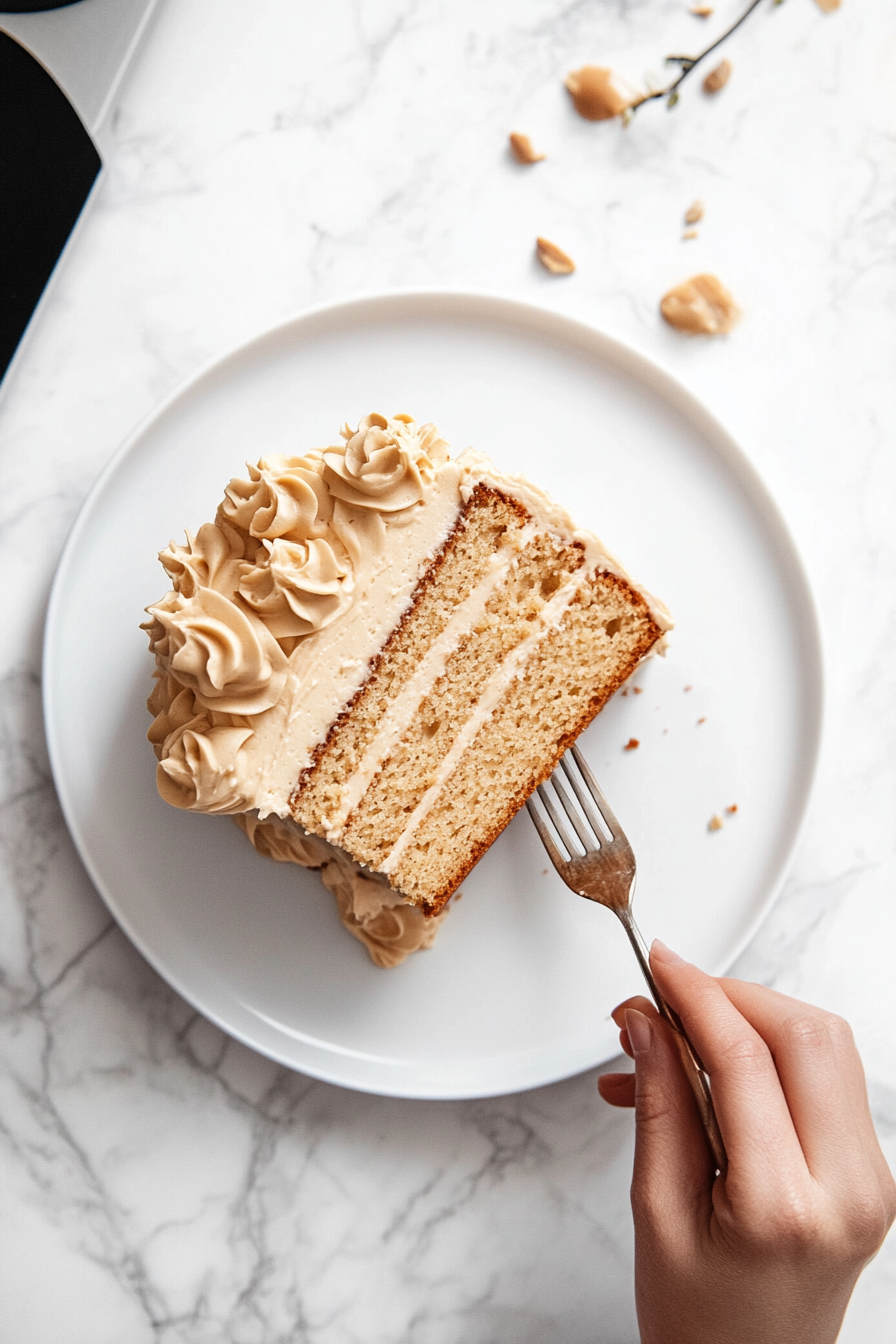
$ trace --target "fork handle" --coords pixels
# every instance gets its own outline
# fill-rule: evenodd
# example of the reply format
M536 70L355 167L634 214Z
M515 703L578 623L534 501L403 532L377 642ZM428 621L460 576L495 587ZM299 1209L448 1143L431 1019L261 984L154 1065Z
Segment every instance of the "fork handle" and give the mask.
M657 986L650 966L648 949L629 910L616 910L628 936L660 1014L672 1029L685 1074L694 1096L713 1159L720 1174L725 1175L727 1168L727 1155L713 1104L708 1076L691 1042L677 1013L667 1002Z

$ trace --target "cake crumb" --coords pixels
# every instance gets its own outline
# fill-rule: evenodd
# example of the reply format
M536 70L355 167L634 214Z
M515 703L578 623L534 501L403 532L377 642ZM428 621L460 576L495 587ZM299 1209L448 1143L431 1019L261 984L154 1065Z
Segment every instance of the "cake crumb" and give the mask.
M627 697L629 692L628 688L624 688L621 693L623 697Z
M683 689L685 691L683 692L688 692L692 691L693 687L693 686L689 684L690 685L685 685Z
M512 132L509 136L509 145L511 153L519 164L530 165L545 159L546 155L535 151L528 136L517 132Z
M725 810L726 814L731 815L735 815L738 811L738 804L733 804L726 807Z
M572 98L575 111L585 119L595 121L608 120L620 115L630 107L632 100L617 84L614 72L607 67L585 66L567 75L564 83Z
M639 695L643 693L643 688L639 686L632 687L634 695Z
M549 871L547 868L542 870L542 875L545 876L549 875Z
M698 726L706 722L706 716L701 716L703 717L698 718L697 723Z
M690 8L689 12L694 16L701 18L708 18L712 16L714 12L714 7L707 5L695 5Z
M687 225L692 225L697 223L703 219L705 211L704 203L697 198L688 208L684 215L684 223Z
M686 229L682 235L682 239L686 241L697 239L699 236L699 231L695 229Z
M816 3L821 10L825 13L831 13L840 8L841 0L816 0Z
M631 737L625 745L624 750L627 751L631 751L638 748L640 744L639 739Z
M551 274L572 274L576 268L571 258L557 245L542 237L537 237L536 242L536 256L541 263Z
M665 321L678 330L689 335L699 334L713 336L725 334L731 331L740 316L740 311L733 297L716 276L709 273L701 273L685 281L667 292L660 301L660 311Z
M726 57L713 70L708 73L703 81L703 89L706 94L713 95L720 91L728 82L733 68L731 63Z
M710 819L708 825L708 831L713 832L718 831L722 829L724 824L722 819L718 814L714 814Z

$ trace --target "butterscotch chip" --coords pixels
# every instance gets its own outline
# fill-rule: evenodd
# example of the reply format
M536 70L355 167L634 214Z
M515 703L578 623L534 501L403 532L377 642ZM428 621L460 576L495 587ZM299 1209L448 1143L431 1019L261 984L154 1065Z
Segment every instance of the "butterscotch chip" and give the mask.
M688 334L720 335L728 333L740 318L740 311L733 297L715 275L703 273L697 275L668 291L663 297L660 304L661 313L666 322L677 329Z
M509 135L509 144L512 155L519 163L528 165L545 159L546 155L535 151L528 136L515 132Z
M715 94L727 84L733 69L731 62L727 59L723 59L718 66L708 73L703 81L703 91L708 94Z
M718 831L722 829L724 824L722 819L718 814L714 814L709 821L708 826L708 831L713 832Z
M572 98L575 111L585 119L596 121L611 119L619 115L631 105L632 99L618 86L614 72L608 68L587 65L567 75L564 83Z
M705 211L704 203L698 199L689 206L684 215L684 221L686 225L692 225L697 223L703 219Z
M569 256L555 244L542 237L537 237L536 242L536 255L543 266L553 274L572 274L576 269L575 264Z

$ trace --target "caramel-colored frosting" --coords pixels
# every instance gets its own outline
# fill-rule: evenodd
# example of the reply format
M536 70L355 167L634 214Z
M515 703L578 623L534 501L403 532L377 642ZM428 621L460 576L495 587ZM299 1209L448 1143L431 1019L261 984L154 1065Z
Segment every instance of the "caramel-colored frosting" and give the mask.
M200 705L206 708L241 714L257 714L276 705L285 682L288 659L263 621L247 607L211 588L197 588L193 596L185 599L174 589L165 599L148 609L154 620L147 625L151 648L164 668L183 686L192 689Z
M324 477L333 497L356 507L392 514L403 511L423 501L427 488L434 481L436 470L447 461L447 446L431 423L418 428L410 417L398 416L389 421L377 413L365 416L354 434L347 425L343 431L346 442L344 449L332 448L324 452Z
M304 867L320 870L323 883L335 895L341 922L367 949L372 961L381 968L391 968L401 963L410 953L431 947L444 914L427 919L420 909L407 903L381 878L365 871L343 851L305 832L292 821L273 817L261 822L256 813L243 813L233 818L260 853L279 862L292 862Z

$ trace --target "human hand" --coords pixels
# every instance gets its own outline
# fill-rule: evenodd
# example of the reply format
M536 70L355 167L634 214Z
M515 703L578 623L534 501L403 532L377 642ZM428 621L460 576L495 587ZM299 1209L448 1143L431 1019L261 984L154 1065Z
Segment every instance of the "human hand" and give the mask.
M611 1105L636 1107L636 1142L632 1194L636 1247L636 1298L642 1344L831 1344L837 1338L849 1298L861 1270L879 1248L896 1214L896 1186L879 1146L870 1115L862 1066L847 1022L759 985L710 977L655 942L650 963L660 989L680 1017L711 1078L714 1105L728 1155L728 1172L719 1178L668 1026L645 997L631 998L614 1011L623 1049L636 1060L635 1074L606 1074L598 1080L601 1094Z

